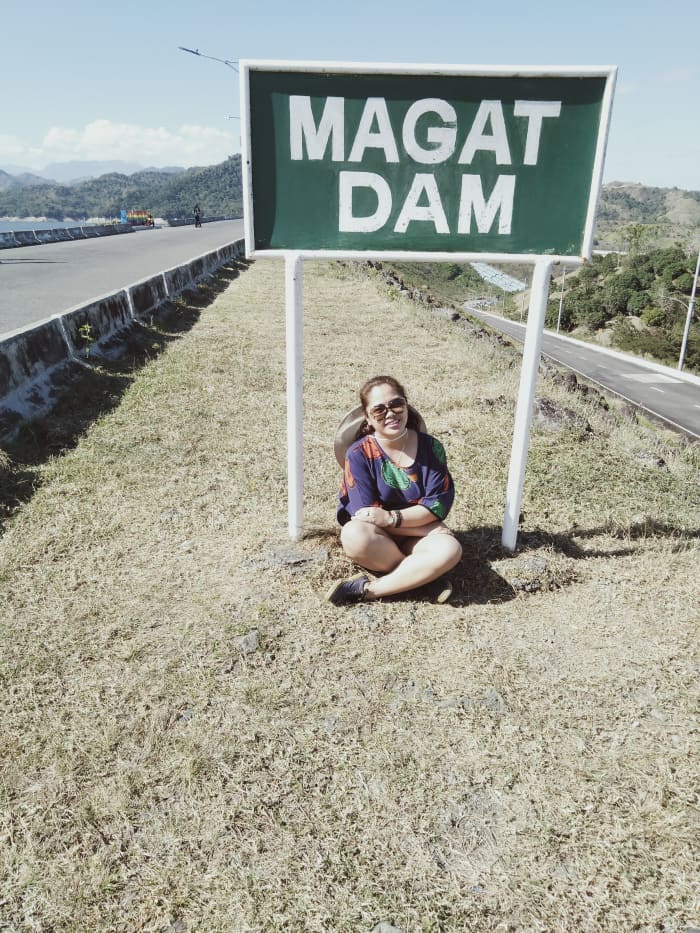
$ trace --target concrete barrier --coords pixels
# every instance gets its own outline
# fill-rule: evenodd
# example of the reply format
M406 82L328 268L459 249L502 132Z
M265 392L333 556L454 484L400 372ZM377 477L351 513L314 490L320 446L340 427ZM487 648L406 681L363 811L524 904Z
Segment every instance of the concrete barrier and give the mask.
M202 216L202 223L208 223L234 219L241 219L242 215L236 216L217 215L213 216ZM179 218L168 221L168 226L175 227L190 225L194 225L194 217Z
M144 321L149 319L162 303L170 298L167 290L163 272L156 276L133 285L127 290L132 304L134 317L138 320Z
M205 279L209 273L209 267L204 256L203 256L196 259L190 263L190 272L193 283L197 283Z
M87 305L69 309L60 316L65 334L75 354L87 359L91 355L95 354L108 357L118 356L120 340L113 340L134 323L128 294L125 289L99 299Z
M36 237L37 242L41 244L53 243L57 240L54 235L55 231L52 229L42 229L33 231Z
M75 364L59 318L54 318L9 336L0 345L0 436L12 436L24 420L43 414L51 406L60 377L65 376L66 370Z
M36 245L38 242L35 231L15 231L14 236L18 246L23 246Z
M0 234L0 249L68 241L76 239L113 235L134 232L134 228L129 225L119 224L104 224L102 225L86 225L81 227L41 229L28 231L14 231Z
M185 264L163 272L163 277L167 293L170 298L176 297L189 288L193 287L194 284L191 271L189 264Z

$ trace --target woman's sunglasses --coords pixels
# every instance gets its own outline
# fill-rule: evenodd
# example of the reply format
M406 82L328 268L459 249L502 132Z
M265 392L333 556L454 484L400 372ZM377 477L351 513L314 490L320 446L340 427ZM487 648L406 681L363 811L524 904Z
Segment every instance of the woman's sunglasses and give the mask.
M397 396L386 403L388 404L378 404L369 409L369 413L371 417L377 420L383 420L389 410L395 413L401 413L405 408L408 402L405 398Z

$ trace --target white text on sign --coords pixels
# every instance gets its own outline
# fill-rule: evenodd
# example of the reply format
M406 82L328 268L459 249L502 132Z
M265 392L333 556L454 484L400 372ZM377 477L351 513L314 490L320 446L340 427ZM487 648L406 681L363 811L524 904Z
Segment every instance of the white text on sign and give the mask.
M478 152L492 153L497 166L513 166L513 158L502 101L482 100L469 128L460 127L455 109L448 101L438 98L416 100L408 109L402 123L399 147L385 98L379 97L367 98L349 152L345 151L345 97L327 97L318 124L313 116L310 96L292 95L289 99L290 131L290 156L292 161L323 160L329 148L331 162L361 163L367 149L383 152L386 163L399 163L402 159L424 165L437 165L454 158L460 143L457 165L470 165ZM376 172L339 171L339 232L371 233L386 226L394 208L392 189L386 179ZM486 199L480 174L462 173L457 221L457 234L471 234L473 219L478 233L490 233L498 216L497 233L506 236L511 230L516 178L514 174L500 174ZM450 234L449 225L435 176L427 172L417 172L394 223L395 233L405 233L412 222L431 223L438 234ZM521 165L537 166L544 120L559 118L562 101L516 100L513 105L513 117L527 121ZM376 197L376 207L371 214L356 215L353 210L355 189L370 189ZM429 115L435 117L423 132L428 146L422 145L417 136L418 120Z

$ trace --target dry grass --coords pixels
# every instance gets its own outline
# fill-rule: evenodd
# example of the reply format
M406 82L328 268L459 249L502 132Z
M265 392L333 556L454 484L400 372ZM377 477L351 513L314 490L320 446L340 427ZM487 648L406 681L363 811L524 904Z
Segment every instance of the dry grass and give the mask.
M308 264L305 269L306 539L293 549L287 542L283 277L280 263L260 261L205 310L193 330L135 376L118 407L95 423L74 449L44 465L41 488L10 520L0 546L2 729L0 736L0 929L28 931L369 931L382 920L408 931L681 931L698 923L698 641L700 498L698 449L622 424L543 381L541 391L585 415L593 432L532 435L520 554L508 558L498 547L519 369L518 355L389 294L350 266ZM382 370L400 376L432 431L444 440L459 493L451 521L466 547L453 606L407 598L339 611L319 599L329 580L350 568L337 546L333 506L339 477L331 446L335 426L364 378ZM635 455L650 448L667 462L663 470L644 466ZM240 639L255 629L260 645L254 652Z

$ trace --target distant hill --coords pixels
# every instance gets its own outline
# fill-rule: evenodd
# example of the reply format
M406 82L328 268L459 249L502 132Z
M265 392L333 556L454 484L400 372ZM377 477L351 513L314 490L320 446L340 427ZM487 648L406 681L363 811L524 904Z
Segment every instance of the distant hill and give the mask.
M13 175L1 170L0 171L0 191L15 189L37 185L45 184L46 180L36 175L29 173L22 173L18 175Z
M45 216L57 219L93 216L117 218L122 209L144 209L159 217L170 219L191 215L193 204L199 203L205 215L237 215L242 211L240 155L236 154L219 165L184 170L172 169L168 170L152 169L138 171L132 174L110 173L72 185L63 185L44 181L30 187L9 185L3 188L2 179L8 173L0 173L0 216L29 217Z
M122 208L146 209L163 218L189 216L194 203L198 202L207 215L228 215L242 211L240 157L238 153L219 165L186 169L172 168L110 171L99 176L68 185L44 180L35 175L14 176L0 170L0 216L46 216L56 218L90 216L117 216ZM630 225L641 225L636 234L647 246L661 246L680 241L691 247L700 245L700 191L647 187L640 184L613 182L602 189L595 235L597 248L628 249ZM105 166L111 163L63 163L66 172L77 170L87 175L91 166ZM113 163L131 169L133 163Z
M171 174L186 171L182 166L147 167L137 163L120 160L102 160L86 161L74 160L75 161L51 163L44 168L31 173L19 167L7 165L0 169L0 173L10 174L22 184L26 183L23 179L37 179L45 183L50 182L61 184L75 184L107 174L117 173L127 175L131 175L140 171L147 171Z
M611 246L625 248L625 228L633 224L643 225L647 245L667 245L678 240L693 245L700 245L700 191L686 191L676 188L669 189L644 186L640 184L614 182L603 186L596 225L596 238L602 244L606 243Z

